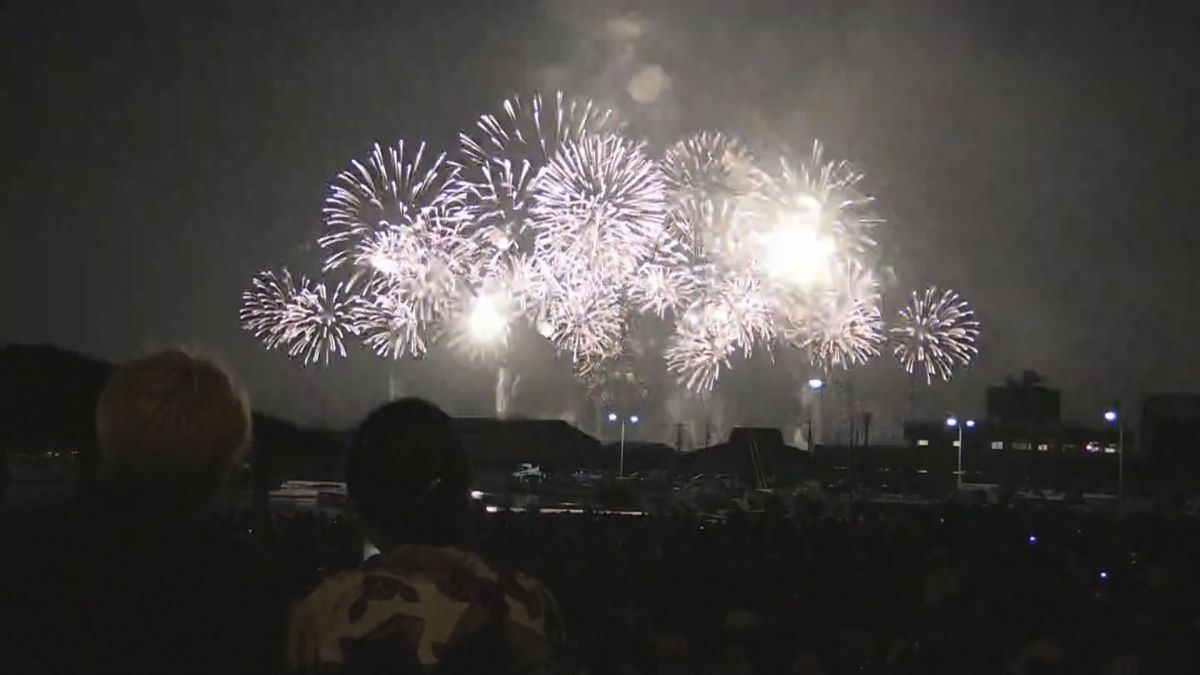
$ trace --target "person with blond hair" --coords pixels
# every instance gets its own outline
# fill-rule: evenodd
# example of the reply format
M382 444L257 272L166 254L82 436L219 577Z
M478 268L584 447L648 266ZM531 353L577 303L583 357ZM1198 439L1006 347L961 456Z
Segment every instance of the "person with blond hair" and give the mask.
M230 375L213 361L174 349L132 361L116 369L101 394L95 415L99 455L98 479L66 507L25 520L8 548L27 552L6 573L19 589L4 605L11 643L0 651L0 665L11 659L12 669L0 667L5 672L269 672L280 668L285 620L284 604L267 560L207 519L205 511L233 463L248 447L252 423L246 395Z

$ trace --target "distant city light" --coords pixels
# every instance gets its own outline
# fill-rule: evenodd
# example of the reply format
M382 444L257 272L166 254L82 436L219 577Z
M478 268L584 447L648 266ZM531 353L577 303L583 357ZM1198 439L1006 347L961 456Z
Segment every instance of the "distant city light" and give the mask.
M1108 572L1106 571L1101 571L1099 574L1099 578L1102 580L1108 580L1109 576Z
M967 420L965 423L966 427L970 428L974 428L976 426L976 422L973 420Z
M1113 409L1110 409L1104 412L1104 418L1106 421L1111 423L1117 421L1118 415L1117 411Z
M1035 534L1030 534L1028 537L1028 543L1031 545L1036 545L1038 542L1038 538Z
M807 383L809 388L815 391L818 391L822 389L824 385L824 381L819 378L813 378L809 379Z
M618 419L618 415L614 412L610 412L607 416L608 421L612 422L616 422Z
M640 418L636 415L632 415L629 420L631 424L636 424L638 423Z
M946 418L946 425L952 427L956 427L958 424L958 419L953 416Z
M484 496L484 492L477 490L472 490L470 493L470 497L475 500L481 500Z

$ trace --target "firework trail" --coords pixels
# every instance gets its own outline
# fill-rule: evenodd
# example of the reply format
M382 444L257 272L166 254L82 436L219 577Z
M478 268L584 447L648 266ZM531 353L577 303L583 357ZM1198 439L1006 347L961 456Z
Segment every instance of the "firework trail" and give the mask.
M565 143L536 178L532 189L531 224L536 232L535 251L554 269L569 269L573 266L583 265L599 272L606 279L619 284L634 275L640 263L648 259L662 237L666 201L662 178L656 163L643 152L643 144L612 134L586 136L582 140Z
M357 246L370 238L380 229L405 227L418 220L426 209L445 205L456 196L446 188L458 170L446 162L444 153L430 159L422 142L407 156L404 140L393 146L385 148L376 143L365 161L353 160L350 166L337 175L330 186L323 210L327 233L318 239L319 246L334 250L325 260L324 271L338 268L348 260Z
M967 303L950 289L940 293L936 287L930 287L921 294L913 291L909 304L900 310L896 325L890 329L894 344L893 352L908 374L918 369L923 370L928 385L936 375L944 381L949 380L955 367L968 365L977 351L974 343L979 333L979 324Z

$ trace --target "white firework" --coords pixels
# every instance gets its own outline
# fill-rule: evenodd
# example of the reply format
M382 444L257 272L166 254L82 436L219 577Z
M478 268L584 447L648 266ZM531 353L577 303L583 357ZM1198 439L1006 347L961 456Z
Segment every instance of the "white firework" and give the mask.
M947 382L957 366L967 366L978 351L974 344L979 334L979 324L969 306L957 293L948 289L941 292L935 287L930 287L921 294L914 291L907 306L899 310L897 322L890 330L894 343L893 352L908 373L922 370L928 385L936 376Z
M428 351L427 324L409 302L399 293L384 287L376 290L354 309L353 320L356 331L363 337L364 343L378 355L398 359L406 355L419 358L424 356Z
M529 232L532 181L565 143L579 141L585 134L599 132L615 126L613 113L588 101L567 100L560 91L550 100L545 100L539 93L525 100L517 96L504 101L502 114L485 114L477 120L474 131L460 133L460 157L453 162L459 170L452 190L463 211L464 217L471 225L471 234L490 264L502 264L505 256L532 253L532 236Z
M560 353L570 354L573 360L601 357L611 352L617 345L624 328L621 299L614 287L585 272L571 273L563 279L556 280L539 327Z
M257 274L251 279L251 286L242 296L243 303L239 311L239 317L242 327L261 340L268 349L276 348L286 341L291 308L297 297L297 287L289 270L285 269L278 275L271 271L264 271Z
M825 161L822 145L814 140L812 153L804 163L794 166L785 159L781 159L778 173L768 177L753 206L758 229L775 228L786 225L812 231L807 237L830 241L843 253L865 255L873 252L877 244L873 230L885 222L872 211L874 198L862 191L861 183L864 175L844 160Z
M348 168L337 174L330 186L323 210L326 232L318 241L321 247L333 250L323 265L326 271L340 267L354 255L353 251L361 244L372 239L377 231L391 227L405 227L420 219L425 210L446 205L455 198L454 193L446 189L458 170L446 162L444 153L430 158L423 142L413 149L402 141L385 149L376 143L365 161L353 160Z
M331 292L322 282L309 287L307 279L302 279L295 300L289 308L289 315L285 321L287 325L286 338L288 354L306 364L322 362L327 364L332 354L346 357L345 344L346 338L358 332L354 322L354 312L361 299L351 291L350 285L337 284Z
M534 202L530 209L537 253L555 269L585 266L619 284L632 276L641 262L649 258L662 237L666 201L661 174L655 162L644 153L642 144L613 134L587 136L578 142L566 142L536 178L532 190Z

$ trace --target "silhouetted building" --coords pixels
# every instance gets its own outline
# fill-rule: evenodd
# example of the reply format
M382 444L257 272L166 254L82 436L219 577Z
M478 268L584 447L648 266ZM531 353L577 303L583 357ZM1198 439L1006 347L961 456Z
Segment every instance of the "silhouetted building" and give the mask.
M1200 395L1150 395L1144 400L1141 423L1141 448L1145 451L1154 470L1158 475L1192 478L1200 476Z
M1061 393L1041 384L1041 377L1032 371L1024 371L1019 379L1008 378L1004 385L988 387L986 391L986 418L991 428L1016 431L1031 436L1039 435L1044 430L1061 425Z
M601 444L594 438L563 420L471 418L456 418L455 424L473 469L504 469L510 471L520 463L533 463L548 471L558 471L596 465L600 460Z

